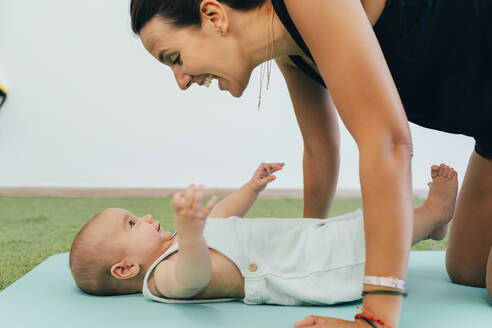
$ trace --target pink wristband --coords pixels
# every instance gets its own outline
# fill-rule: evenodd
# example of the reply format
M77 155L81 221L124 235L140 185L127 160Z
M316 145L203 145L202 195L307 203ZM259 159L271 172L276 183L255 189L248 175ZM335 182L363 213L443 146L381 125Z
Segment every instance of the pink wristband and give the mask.
M401 280L391 277L386 277L368 276L364 276L363 282L364 284L375 285L379 286L395 288L399 289L404 290L406 285L405 281Z

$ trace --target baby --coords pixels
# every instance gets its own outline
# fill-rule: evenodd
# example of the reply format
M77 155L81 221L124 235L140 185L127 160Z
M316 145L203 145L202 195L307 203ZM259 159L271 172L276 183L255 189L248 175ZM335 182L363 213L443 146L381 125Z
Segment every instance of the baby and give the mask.
M365 248L362 211L326 219L273 219L242 219L259 194L275 177L273 173L283 168L283 163L262 163L248 182L216 204L217 197L212 197L205 206L201 206L203 186L196 188L192 185L183 193L175 193L171 202L175 215L176 234L163 230L159 223L149 214L139 217L123 209L114 208L103 210L88 221L74 239L70 254L70 268L76 284L87 293L95 295L113 295L143 292L146 297L163 302L185 303L241 300L248 304L259 304L263 303L287 305L312 304L331 304L355 300L361 297L364 272ZM423 204L414 210L413 244L427 238L442 239L446 233L446 227L453 214L457 190L457 173L451 168L443 164L432 167L429 196Z

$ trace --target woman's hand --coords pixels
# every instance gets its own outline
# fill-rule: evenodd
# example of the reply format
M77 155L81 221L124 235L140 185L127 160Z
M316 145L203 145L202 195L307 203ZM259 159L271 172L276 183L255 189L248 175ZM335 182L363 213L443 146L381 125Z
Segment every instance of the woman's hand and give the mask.
M217 199L214 195L208 202L205 207L201 208L202 199L203 185L200 185L196 191L195 187L192 183L184 193L180 192L173 195L171 204L175 214L175 223L176 229L180 236L180 240L196 240L201 238L205 227L206 219L214 206Z
M310 315L302 320L295 323L294 326L296 328L320 328L324 327L329 328L366 328L370 326L361 320L350 321L334 318L325 317Z
M261 163L251 179L247 184L257 193L258 193L265 189L266 185L277 178L271 174L282 169L285 163Z

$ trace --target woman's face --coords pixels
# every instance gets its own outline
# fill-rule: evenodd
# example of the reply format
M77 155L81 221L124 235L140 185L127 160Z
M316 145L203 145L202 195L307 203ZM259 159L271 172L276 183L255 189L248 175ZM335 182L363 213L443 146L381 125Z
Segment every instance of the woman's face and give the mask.
M201 27L176 27L164 18L155 15L142 29L139 35L146 50L154 57L162 63L171 67L179 87L185 91L193 82L202 85L210 74L219 81L219 89L228 91L235 97L240 97L248 84L253 67L249 66L244 53L231 35L231 33L227 33L227 25L221 25L223 21L204 20Z

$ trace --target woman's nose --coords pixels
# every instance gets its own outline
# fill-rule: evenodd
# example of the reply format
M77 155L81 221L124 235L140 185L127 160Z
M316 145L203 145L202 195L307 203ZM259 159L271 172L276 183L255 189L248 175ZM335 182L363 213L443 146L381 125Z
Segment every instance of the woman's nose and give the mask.
M191 86L192 82L192 76L183 72L176 70L174 70L174 72L175 78L179 86L182 90L186 90L187 89Z

